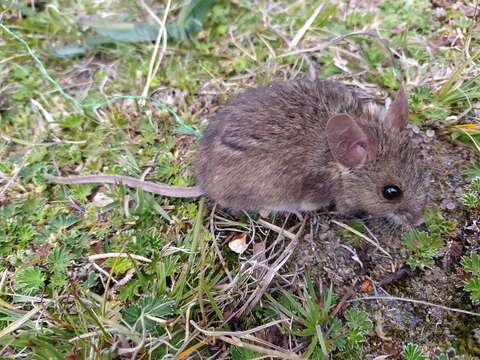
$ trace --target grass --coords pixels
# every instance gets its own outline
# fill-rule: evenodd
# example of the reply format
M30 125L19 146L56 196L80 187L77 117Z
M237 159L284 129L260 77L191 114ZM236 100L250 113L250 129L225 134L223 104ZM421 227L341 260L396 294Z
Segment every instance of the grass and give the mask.
M415 229L406 232L403 236L403 241L407 249L412 253L411 257L407 260L407 264L414 269L418 267L422 268L429 267L431 268L434 264L434 259L438 257L438 250L444 247L444 238L452 233L457 228L455 223L444 218L437 207L433 207L426 210L424 216L427 231L419 231Z
M194 185L192 163L206 118L222 102L247 87L305 74L336 78L357 85L379 98L393 93L404 79L410 91L411 121L423 129L446 128L454 141L468 143L474 152L478 131L467 135L453 126L478 121L479 74L478 29L472 13L474 6L465 2L458 8L434 7L426 0L384 1L377 6L351 6L341 0L315 4L305 1L258 2L256 7L246 0L173 2L166 13L167 2L66 0L61 2L3 1L0 8L0 356L45 359L107 359L216 358L249 359L261 356L326 358L332 356L356 359L374 353L379 341L373 328L374 314L347 303L340 287L324 287L318 278L284 267L300 237L311 230L278 217L268 226L252 216L233 217L214 210L205 202L173 199L116 186L55 186L43 180L43 173L122 174L180 186ZM431 242L417 253L418 264L434 265L438 251L460 225L438 213L429 218L427 238L443 239L430 257ZM246 234L247 250L239 255L227 246L235 234ZM474 214L475 206L470 206L479 189L468 187L465 214ZM340 237L355 247L361 247L362 240L343 231ZM168 35L168 42L157 35L163 21ZM415 345L407 346L402 356L417 352L424 355ZM471 175L479 171L476 164L465 170ZM162 57L155 75L154 64Z
M410 343L405 347L404 354L406 360L427 360L430 358L433 360L448 360L446 359L458 360L462 358L458 356L457 357L455 349L449 349L443 353L440 349L435 349L433 357L427 357L429 356L420 350L417 344Z

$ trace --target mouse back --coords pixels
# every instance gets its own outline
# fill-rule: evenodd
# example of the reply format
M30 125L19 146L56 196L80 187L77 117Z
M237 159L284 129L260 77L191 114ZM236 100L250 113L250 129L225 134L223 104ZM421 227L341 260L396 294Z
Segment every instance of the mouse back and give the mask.
M355 116L363 113L364 102L351 90L342 84L325 80L319 81L297 80L293 81L274 83L264 87L249 89L220 107L210 121L200 145L196 165L197 184L214 200L223 206L239 210L252 210L267 209L287 211L313 210L334 203L335 182L330 181L332 175L328 165L332 157L326 140L325 127L331 114L347 112Z

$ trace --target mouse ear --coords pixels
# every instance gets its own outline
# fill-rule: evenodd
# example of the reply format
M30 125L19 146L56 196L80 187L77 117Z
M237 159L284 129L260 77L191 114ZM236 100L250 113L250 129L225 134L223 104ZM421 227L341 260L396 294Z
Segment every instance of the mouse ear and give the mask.
M385 115L384 121L386 128L390 129L394 129L401 130L405 128L408 122L408 101L404 90L402 85L399 90L394 101L390 106Z
M368 142L368 138L366 134L350 115L346 114L338 114L333 116L328 120L326 128L327 140L330 149L335 160L347 167L353 168L363 165L367 159Z

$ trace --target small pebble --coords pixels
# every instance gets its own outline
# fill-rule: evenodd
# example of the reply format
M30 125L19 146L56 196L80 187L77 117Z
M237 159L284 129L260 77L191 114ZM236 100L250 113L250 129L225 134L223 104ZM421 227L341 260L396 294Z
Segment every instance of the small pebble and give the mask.
M455 202L451 201L448 201L448 199L445 203L445 208L449 210L453 210L457 207L456 206Z
M443 8L435 8L433 12L434 16L440 18L440 17L444 17L446 14L446 10Z
M431 129L430 129L426 131L426 136L430 138L434 137L435 135L435 131Z
M419 134L420 132L420 128L418 126L414 125L411 126L412 131L416 134Z

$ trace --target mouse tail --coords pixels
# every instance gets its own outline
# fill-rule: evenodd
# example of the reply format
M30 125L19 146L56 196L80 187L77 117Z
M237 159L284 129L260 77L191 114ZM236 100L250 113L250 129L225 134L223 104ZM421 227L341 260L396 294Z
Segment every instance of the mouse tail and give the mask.
M71 176L63 177L48 175L44 175L46 180L59 184L123 184L132 188L140 188L146 191L160 195L178 198L195 198L205 194L198 186L188 187L181 187L169 186L169 185L145 181L132 177L120 175L97 175L93 176L89 175L83 176Z

